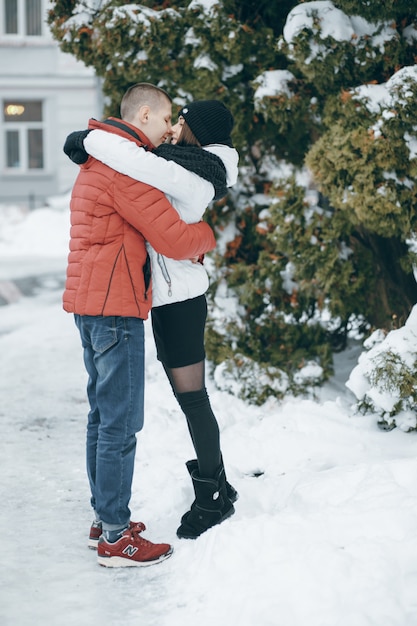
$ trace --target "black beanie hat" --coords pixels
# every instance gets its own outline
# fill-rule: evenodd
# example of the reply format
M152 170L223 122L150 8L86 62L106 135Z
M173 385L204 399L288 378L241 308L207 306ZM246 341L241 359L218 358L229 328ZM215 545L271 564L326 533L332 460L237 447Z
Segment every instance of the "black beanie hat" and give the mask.
M224 144L233 148L231 133L234 122L232 114L222 102L215 100L202 100L189 103L179 111L179 116L183 116L196 138L202 146L210 144Z

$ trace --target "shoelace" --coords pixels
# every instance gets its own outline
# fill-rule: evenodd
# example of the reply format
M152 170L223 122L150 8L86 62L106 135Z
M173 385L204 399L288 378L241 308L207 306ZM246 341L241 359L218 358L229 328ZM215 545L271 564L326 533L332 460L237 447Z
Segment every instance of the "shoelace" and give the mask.
M138 525L131 529L129 529L130 536L133 542L136 542L145 546L146 545L148 546L152 545L151 542L140 536L140 533L145 530L146 530L146 528L144 524L140 522Z

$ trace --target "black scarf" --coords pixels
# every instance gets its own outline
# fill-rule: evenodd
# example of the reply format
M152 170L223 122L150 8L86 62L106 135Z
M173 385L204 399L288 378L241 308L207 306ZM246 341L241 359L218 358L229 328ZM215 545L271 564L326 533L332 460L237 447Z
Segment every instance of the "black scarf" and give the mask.
M215 195L214 200L218 200L227 195L226 169L221 159L217 156L199 147L193 146L179 146L172 144L162 144L152 151L158 156L177 163L186 169L193 172L213 184L215 191Z
M179 146L172 144L162 144L154 150L155 154L168 160L172 160L182 166L186 169L193 172L213 184L215 191L215 195L214 199L218 200L227 195L226 169L221 159L217 156L199 147L193 146ZM92 129L81 131L76 131L70 134L67 138L64 147L64 151L74 163L81 164L86 162L89 155L84 149L83 140ZM120 128L140 141L139 135L121 121L112 118L104 121L104 123ZM146 145L142 146L147 149Z

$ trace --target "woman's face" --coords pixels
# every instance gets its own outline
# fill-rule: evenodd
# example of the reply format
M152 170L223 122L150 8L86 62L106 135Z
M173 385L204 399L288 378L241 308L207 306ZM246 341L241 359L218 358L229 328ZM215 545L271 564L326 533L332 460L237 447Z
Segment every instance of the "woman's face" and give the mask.
M180 139L182 131L182 128L184 124L185 119L181 116L180 115L176 124L172 126L172 133L171 142L172 144L176 144Z

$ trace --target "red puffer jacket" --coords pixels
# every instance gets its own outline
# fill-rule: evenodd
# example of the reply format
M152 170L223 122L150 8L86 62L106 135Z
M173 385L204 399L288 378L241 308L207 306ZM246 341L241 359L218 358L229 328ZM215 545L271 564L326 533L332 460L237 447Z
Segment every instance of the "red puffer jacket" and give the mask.
M154 188L116 172L100 162L91 157L82 167L73 187L71 203L71 235L65 291L63 295L63 307L67 312L96 316L128 316L146 319L151 308L150 275L149 260L145 245L145 239L160 253L171 258L182 259L195 257L214 248L215 242L213 232L205 222L189 225L182 221L163 193ZM132 138L130 134L120 129L91 119L89 128L104 128L128 138L140 145L153 146L133 125L122 122L143 138L143 143Z

